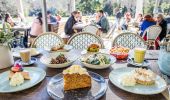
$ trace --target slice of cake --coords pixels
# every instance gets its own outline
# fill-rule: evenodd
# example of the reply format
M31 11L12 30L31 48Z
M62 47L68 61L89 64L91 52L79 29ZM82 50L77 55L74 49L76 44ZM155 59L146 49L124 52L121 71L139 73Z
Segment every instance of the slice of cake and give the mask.
M76 65L72 65L72 66L63 71L64 86L64 90L70 90L82 88L91 87L91 78L86 69L81 67L82 66Z
M24 71L23 67L19 64L15 64L11 69L9 73L9 79L11 79L13 75L17 72L21 74L24 78L26 80L30 80L31 79L29 73L25 71Z
M147 85L151 85L155 84L155 81L156 77L155 73L150 70L145 69L141 68L137 68L136 70L135 68L135 73L134 73L136 81L138 84Z
M136 85L136 81L134 76L131 74L124 74L121 78L121 82L123 86L135 86Z

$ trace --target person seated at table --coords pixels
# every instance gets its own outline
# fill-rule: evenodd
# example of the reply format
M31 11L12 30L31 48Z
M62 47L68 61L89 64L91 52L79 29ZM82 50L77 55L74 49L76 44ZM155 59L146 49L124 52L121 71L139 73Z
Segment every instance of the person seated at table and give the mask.
M147 33L145 31L147 28L153 25L156 25L156 23L152 16L150 15L145 15L144 20L141 25L140 27L140 31L141 33L140 34L145 41L147 41ZM160 39L158 37L155 42L155 46L157 50L158 48L158 42L156 42ZM153 43L150 44L149 42L150 47L149 45L149 49L154 49L154 48L153 45L152 47Z
M38 13L37 19L36 17L33 22L31 27L30 36L31 38L35 38L39 35L43 33L43 29L42 25L43 25L42 17L42 13L40 13L42 12Z
M126 14L125 12L124 18L121 20L119 29L123 30L127 30L128 28L128 26L132 21L131 15L128 11Z
M143 35L144 31L149 27L153 25L156 25L156 23L152 16L150 15L145 15L144 19L140 26L140 36L142 36L146 41L146 33L144 37Z
M61 21L62 17L58 14L56 14L56 17L57 21Z
M156 18L156 22L158 22L156 24L160 26L162 29L162 30L159 36L160 40L160 41L164 38L166 37L167 29L167 23L164 19L164 16L162 14L158 14Z
M77 16L77 22L82 22L82 15L80 11L77 11L78 16L77 14L78 18Z
M17 16L17 21L18 23L26 21L25 20L25 18L24 17L20 12Z
M56 18L57 17L52 16L51 12L49 11L47 11L47 22L50 23L54 23L58 24L58 22Z
M134 23L136 27L139 27L143 21L143 16L140 12L137 16L137 18L136 18Z
M12 28L15 24L13 19L9 13L6 13L5 16L5 22L9 23Z
M67 21L65 25L64 32L65 30L65 34L71 37L75 32L73 28L73 26L76 22L77 24L78 12L77 11L73 11L71 14L71 15Z
M104 14L103 10L99 10L98 13L99 18L100 18L98 22L96 23L101 27L101 31L104 33L107 33L108 32L110 27L109 24L108 20L104 15Z

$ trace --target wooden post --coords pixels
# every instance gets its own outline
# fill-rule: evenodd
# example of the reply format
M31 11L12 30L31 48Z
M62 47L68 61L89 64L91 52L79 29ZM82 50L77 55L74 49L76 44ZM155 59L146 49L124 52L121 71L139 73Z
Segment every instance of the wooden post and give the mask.
M22 15L20 16L24 18L25 18L24 13L23 7L22 0L17 0L18 7L17 5L18 14Z
M135 18L137 18L137 16L139 13L143 14L143 10L144 0L137 0L136 3L136 11Z
M43 23L43 32L48 32L47 18L47 13L46 0L42 0L42 9Z
M75 11L75 0L70 0L70 13L74 11Z

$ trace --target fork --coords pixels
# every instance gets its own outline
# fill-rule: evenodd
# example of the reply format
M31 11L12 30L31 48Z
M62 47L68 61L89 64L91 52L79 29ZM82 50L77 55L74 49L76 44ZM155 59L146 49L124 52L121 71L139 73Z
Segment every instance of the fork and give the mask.
M162 73L161 72L161 77L166 81L167 85L166 88L167 86L168 92L168 100L170 100L170 84L169 86L170 82L167 75L166 75Z

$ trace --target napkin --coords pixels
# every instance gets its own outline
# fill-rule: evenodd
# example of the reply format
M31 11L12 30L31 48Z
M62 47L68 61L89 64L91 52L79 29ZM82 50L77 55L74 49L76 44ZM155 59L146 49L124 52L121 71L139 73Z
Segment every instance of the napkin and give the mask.
M166 89L163 93L162 91L162 95L167 99L165 100L170 100L169 94L168 93L168 89Z

